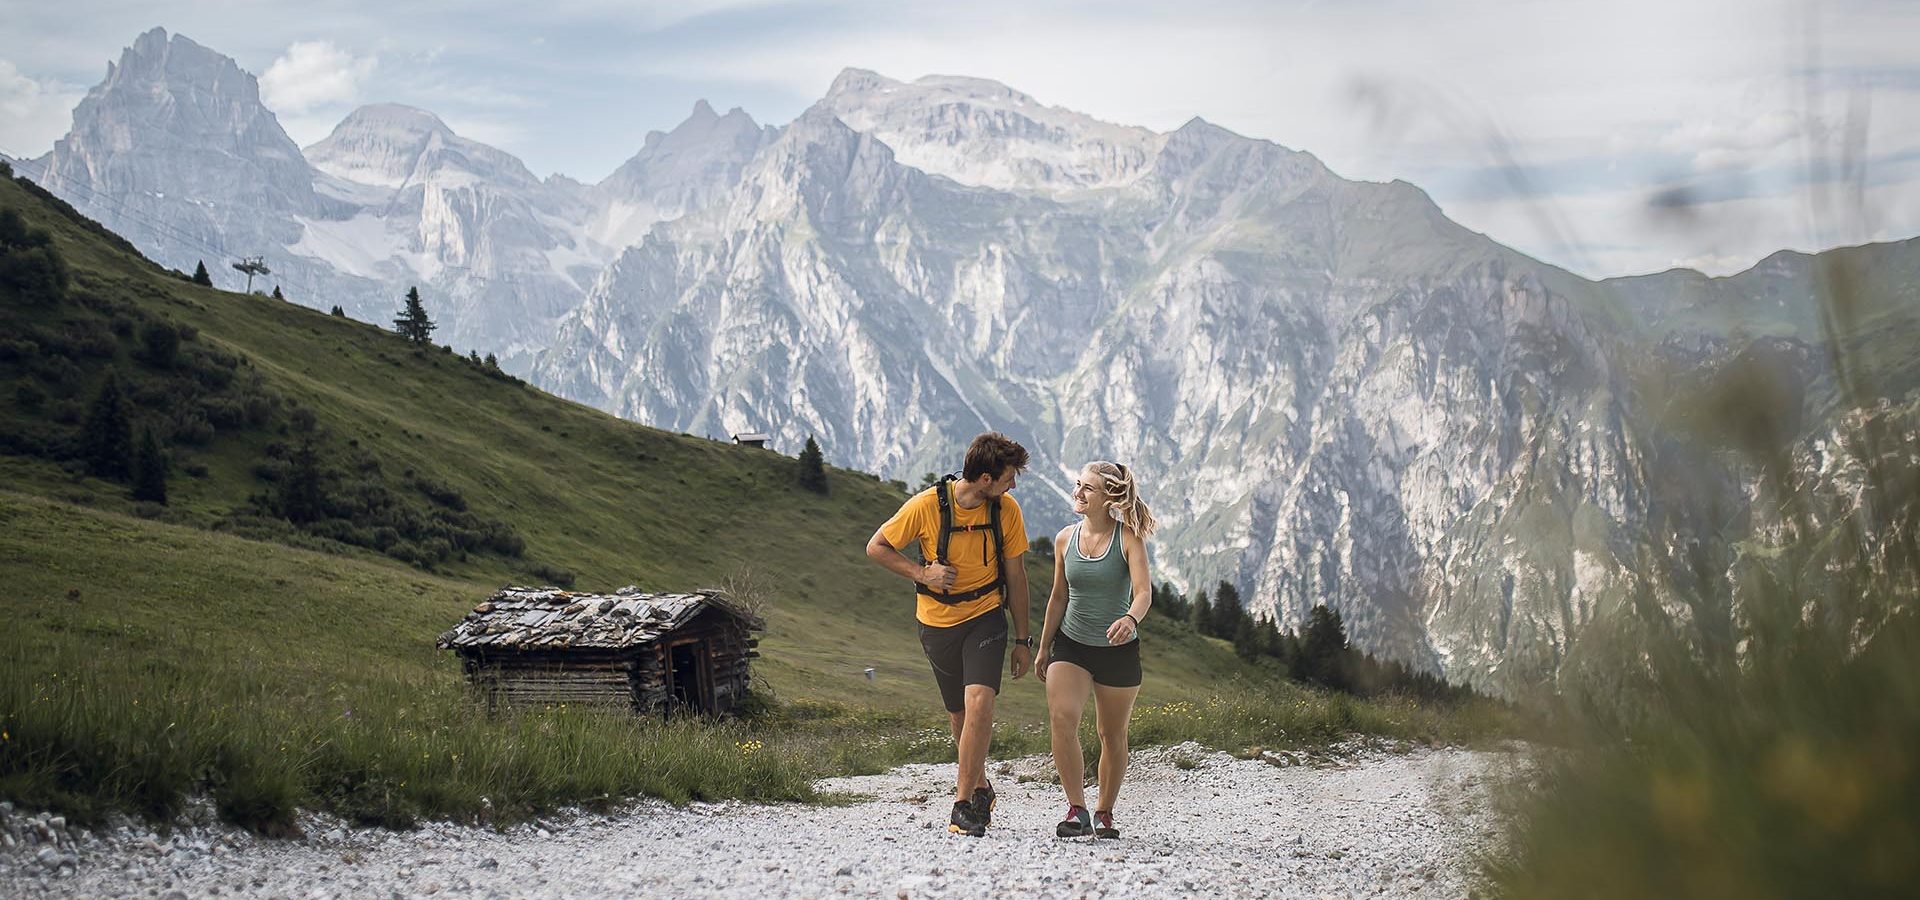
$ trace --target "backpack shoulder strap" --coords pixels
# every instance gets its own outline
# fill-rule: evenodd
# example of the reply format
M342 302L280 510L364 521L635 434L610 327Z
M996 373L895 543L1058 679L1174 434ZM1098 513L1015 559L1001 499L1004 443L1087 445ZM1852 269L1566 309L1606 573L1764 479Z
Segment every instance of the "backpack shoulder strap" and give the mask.
M992 547L992 555L995 561L995 584L1004 586L1006 580L1006 562L1003 552L1004 546L1000 513L1000 498L995 497L988 500L988 514ZM1003 593L1002 600L1003 606L1007 603Z
M953 531L952 486L956 479L954 475L949 474L941 478L935 485L939 514L939 532L936 543L936 562L942 565L949 565L950 538Z

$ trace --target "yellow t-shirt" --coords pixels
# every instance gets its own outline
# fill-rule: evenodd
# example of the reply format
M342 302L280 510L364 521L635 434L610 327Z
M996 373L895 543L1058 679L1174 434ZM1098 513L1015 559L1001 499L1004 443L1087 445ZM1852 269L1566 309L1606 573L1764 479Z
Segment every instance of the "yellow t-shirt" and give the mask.
M1002 546L999 556L987 552L993 533L987 529L952 534L948 550L949 561L957 570L951 593L960 593L988 584L996 578L995 565L1002 561L1014 566L1029 546L1019 504L1009 493L999 499ZM913 541L918 540L923 561L933 562L937 551L941 522L936 492L942 488L937 484L911 497L881 528L882 537L894 548L903 550ZM1002 591L995 591L973 600L955 604L944 603L916 593L918 622L935 627L952 627L995 609L1001 602ZM987 525L987 503L969 510L956 503L952 508L954 526Z

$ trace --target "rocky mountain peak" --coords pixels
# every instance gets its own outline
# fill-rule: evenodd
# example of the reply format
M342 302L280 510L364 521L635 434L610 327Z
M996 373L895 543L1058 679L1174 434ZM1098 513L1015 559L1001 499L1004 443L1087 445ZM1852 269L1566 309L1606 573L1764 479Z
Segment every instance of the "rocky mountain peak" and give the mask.
M86 197L115 197L121 207L139 207L140 221L169 223L168 233L219 234L228 230L223 223L258 219L260 209L311 214L319 204L313 192L313 172L273 115L261 102L257 80L229 58L178 35L157 27L139 36L74 110L71 131L54 145L43 180L50 189ZM175 239L156 234L146 249L158 259L180 261L188 250ZM77 206L95 217L122 217L128 210L109 211L84 200ZM193 248L199 257L207 254L208 247ZM141 228L128 235L139 241Z
M821 104L855 131L871 134L887 144L903 164L970 185L1054 194L1117 186L1131 182L1144 171L1164 138L1148 129L1115 125L1069 110L1045 105L1026 94L993 80L932 74L907 84L866 70L848 69L837 78Z
M846 95L898 87L900 83L871 70L849 67L842 70L829 87L827 96Z
M359 107L341 121L328 136L304 150L308 160L318 169L346 180L392 188L400 187L414 174L422 156L437 139L443 141L456 137L449 127L434 114L417 108L396 104L376 104Z
M761 126L737 106L722 117L704 99L697 101L689 117L670 132L651 131L646 137L642 149L592 189L599 211L588 232L599 242L617 248L634 244L656 222L677 217L704 206L737 183L746 164L772 140L773 130Z
M201 46L185 36L154 28L141 35L122 55L117 64L109 64L107 77L92 89L74 112L75 133L103 127L129 137L135 130L151 144L157 138L193 145L246 145L244 149L281 154L283 159L298 160L298 150L281 130L276 118L261 104L257 80L228 57ZM283 156L287 148L294 148L291 157Z
M442 119L427 111L399 104L384 103L359 107L342 120L327 137L305 149L306 156L316 169L349 181L392 188L437 178L483 177L523 188L538 182L517 157L491 146L459 136Z
M816 104L790 123L741 176L749 190L735 200L746 205L737 209L759 219L780 216L797 206L829 203L842 213L891 201L902 172L891 149L872 136L854 130L839 119L825 103Z

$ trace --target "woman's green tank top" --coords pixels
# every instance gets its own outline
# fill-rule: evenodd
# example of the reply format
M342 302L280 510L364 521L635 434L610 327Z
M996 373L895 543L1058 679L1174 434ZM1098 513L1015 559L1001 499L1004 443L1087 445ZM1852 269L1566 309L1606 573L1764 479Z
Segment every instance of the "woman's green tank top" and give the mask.
M1128 611L1132 602L1130 575L1120 536L1122 526L1117 522L1107 547L1099 556L1089 558L1081 552L1081 526L1076 524L1071 531L1064 569L1068 587L1067 608L1060 631L1076 642L1097 647L1109 646L1107 629Z

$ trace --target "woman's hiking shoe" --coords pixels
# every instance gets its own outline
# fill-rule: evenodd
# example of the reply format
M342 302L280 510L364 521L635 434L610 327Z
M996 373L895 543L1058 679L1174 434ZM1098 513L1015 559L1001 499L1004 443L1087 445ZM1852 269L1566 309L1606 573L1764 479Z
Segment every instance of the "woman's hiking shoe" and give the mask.
M984 836L987 823L977 813L973 801L956 801L953 805L949 829L950 833L961 834L977 837Z
M1079 805L1070 805L1066 817L1056 825L1056 836L1063 838L1080 838L1092 835L1094 831L1088 811Z
M1111 811L1099 811L1095 813L1095 826L1093 830L1096 838L1107 839L1116 839L1120 837L1120 832L1113 826L1112 815Z
M971 796L971 802L978 818L983 826L991 824L991 813L997 802L997 795L990 782L976 789Z

